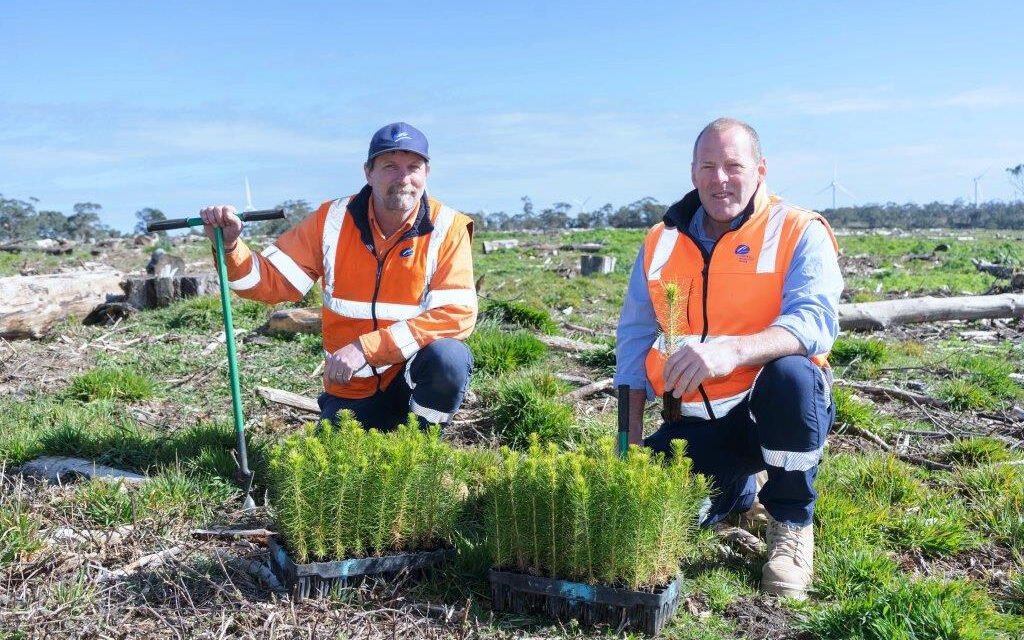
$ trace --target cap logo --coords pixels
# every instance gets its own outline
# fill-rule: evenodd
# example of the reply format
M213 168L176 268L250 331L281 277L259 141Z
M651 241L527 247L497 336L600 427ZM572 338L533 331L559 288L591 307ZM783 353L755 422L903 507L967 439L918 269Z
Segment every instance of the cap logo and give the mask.
M405 139L411 139L411 135L406 132L398 132L393 138L393 142L398 142Z

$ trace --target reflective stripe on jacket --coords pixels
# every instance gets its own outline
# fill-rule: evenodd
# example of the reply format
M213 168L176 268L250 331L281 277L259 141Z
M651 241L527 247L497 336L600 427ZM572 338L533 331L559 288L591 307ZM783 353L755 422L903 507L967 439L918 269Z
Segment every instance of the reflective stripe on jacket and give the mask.
M817 213L797 208L774 197L763 196L763 186L755 195L740 225L722 235L708 255L687 231L690 219L701 204L695 190L666 212L665 221L650 229L645 242L644 266L650 295L661 332L646 357L647 378L658 397L664 393L664 367L669 354L688 343L709 343L758 333L772 324L781 311L784 278L796 247L808 224L815 220L822 221L836 246L835 238L825 219ZM703 419L721 417L746 397L760 370L760 366L744 366L721 378L708 379L693 392L681 398L681 415ZM674 311L670 313L666 295L668 285L677 291ZM827 366L827 355L815 355L810 359L820 366Z
M326 355L359 339L368 363L344 386L324 378L325 390L334 395L347 398L365 398L388 385L404 364L431 341L444 337L463 339L469 335L476 320L477 300L473 278L471 253L472 219L424 195L411 228L379 256L375 250L369 217L371 188L367 186L356 195L327 202L257 256L241 242L227 258L229 284L240 296L270 303L299 300L319 278L323 283L323 347Z

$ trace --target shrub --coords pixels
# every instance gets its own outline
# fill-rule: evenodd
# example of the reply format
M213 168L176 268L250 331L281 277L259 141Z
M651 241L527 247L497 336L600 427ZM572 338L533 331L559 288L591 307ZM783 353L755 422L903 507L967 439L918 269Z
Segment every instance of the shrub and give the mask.
M487 302L480 314L480 320L485 321L489 320L502 324L508 324L528 329L538 330L545 334L550 335L557 333L558 328L546 310L535 308L525 304L512 301L492 301Z
M153 382L142 374L132 370L101 367L75 377L71 382L65 392L67 398L88 402L100 399L130 401L147 399L153 395Z
M691 462L685 456L682 441L676 443L675 455L670 462L644 448L632 447L624 460L615 454L612 437L604 437L580 452L566 452L551 443L543 447L535 436L526 454L503 448L501 460L485 474L485 525L493 567L585 582L627 586L633 589L663 584L676 575L680 559L692 551L699 505L709 492L705 478L691 474Z
M571 407L559 398L564 389L562 384L548 372L533 372L528 375L507 377L499 380L490 403L490 412L495 431L506 445L516 448L526 447L532 433L536 433L542 441L563 441L570 436L574 423L574 415Z
M543 358L548 348L534 336L525 331L506 332L493 325L484 325L477 328L466 342L472 353L476 370L485 373L499 375L536 363Z
M392 434L364 430L348 411L339 414L337 427L325 422L317 429L309 425L303 434L290 437L271 449L267 480L279 530L297 562L369 556L404 550L423 550L450 543L464 502L468 464L464 455L442 442L437 427L422 433L414 417Z

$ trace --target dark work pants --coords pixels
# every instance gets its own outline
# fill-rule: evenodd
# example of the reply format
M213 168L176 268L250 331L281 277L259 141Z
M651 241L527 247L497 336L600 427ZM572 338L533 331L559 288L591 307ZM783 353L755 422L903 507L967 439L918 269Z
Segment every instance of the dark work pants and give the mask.
M421 426L449 423L461 404L468 384L472 366L472 355L463 342L452 339L439 339L424 347L403 365L403 369L392 381L388 387L367 398L357 399L341 398L324 392L320 394L318 401L321 411L321 419L333 420L341 410L348 409L365 428L376 428L382 431L390 431L405 423L410 412L416 414Z
M818 367L804 356L786 356L766 364L757 378L749 396L725 416L709 421L678 421L663 424L659 430L644 440L644 444L654 450L671 454L671 441L681 438L687 441L687 454L694 462L694 471L706 475L713 483L713 495L709 512L702 524L708 526L725 518L731 513L749 510L756 496L776 521L803 526L812 522L816 495L813 485L825 440L836 416L831 391L831 373ZM767 469L768 480L757 494L753 474Z

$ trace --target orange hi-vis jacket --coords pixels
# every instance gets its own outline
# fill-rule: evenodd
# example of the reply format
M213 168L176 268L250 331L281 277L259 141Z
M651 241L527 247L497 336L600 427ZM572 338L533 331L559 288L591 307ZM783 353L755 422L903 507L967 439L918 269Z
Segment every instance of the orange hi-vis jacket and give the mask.
M650 230L645 241L644 265L649 291L661 333L645 358L647 378L658 397L664 393L664 368L669 354L686 344L715 342L739 336L753 335L769 327L781 312L784 279L797 244L808 224L816 220L824 224L837 250L838 246L827 221L817 213L794 207L775 196L765 196L763 185L754 195L738 227L723 234L708 255L688 231L693 215L701 205L697 191L692 191L666 212L665 219ZM715 419L723 416L744 399L752 387L761 366L742 366L725 377L708 379L695 391L681 398L681 415L699 419ZM673 285L676 291L674 310L670 313L666 293ZM809 357L818 366L827 367L827 354ZM670 332L670 316L674 325Z
M326 392L344 398L365 398L388 386L402 368L422 348L439 338L465 339L476 322L477 306L471 255L473 220L424 194L411 227L394 242L385 244L380 255L375 247L369 214L372 189L368 184L357 195L326 202L258 255L241 242L225 257L230 287L242 297L272 303L300 300L319 278L323 289L322 332L325 355L358 340L368 362L345 386L324 378Z

